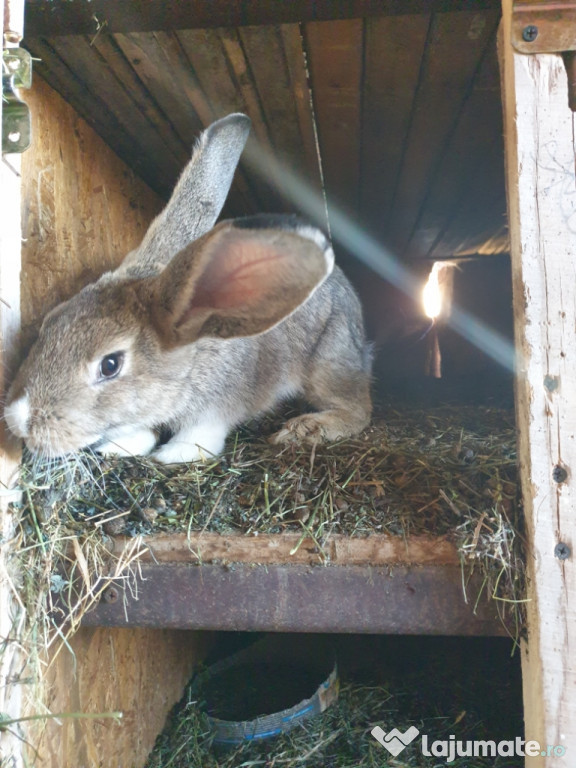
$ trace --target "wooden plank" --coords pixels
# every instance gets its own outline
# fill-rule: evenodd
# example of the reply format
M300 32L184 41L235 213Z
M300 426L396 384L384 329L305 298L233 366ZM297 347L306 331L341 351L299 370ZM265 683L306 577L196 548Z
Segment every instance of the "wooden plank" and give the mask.
M407 247L407 253L412 257L429 255L448 229L454 226L474 241L474 250L478 252L478 234L484 229L486 208L478 202L483 190L489 190L490 200L494 198L495 190L504 191L502 124L499 72L496 50L496 34L497 22L493 20L494 26L477 70L474 76L452 134L447 143L428 193L424 200ZM463 199L476 197L475 214L460 223L457 213L461 208ZM495 157L496 163L487 161L491 156ZM487 174L487 169L494 173Z
M105 271L114 268L128 252L139 244L151 219L162 208L162 201L141 182L94 133L66 102L38 77L31 91L26 94L33 118L34 147L23 155L23 234L24 240L22 285L23 327L27 337L44 314L56 304L68 298Z
M50 712L82 712L87 714L119 711L123 713L121 722L95 717L88 720L70 717L42 722L35 745L39 754L30 755L30 765L40 768L95 768L102 765L111 768L134 768L144 765L158 735L164 726L171 705L179 700L197 664L201 663L210 647L211 634L166 629L81 627L70 641L70 647L63 650L49 666L46 677L47 705Z
M365 538L353 538L341 535L333 535L319 545L316 541L300 534L262 535L251 537L240 535L224 535L205 532L185 534L159 534L145 538L148 552L142 556L141 562L176 563L248 563L264 565L273 564L308 564L357 565L374 566L406 564L427 565L459 565L460 557L454 544L446 537L413 536L406 539L378 534ZM130 540L119 536L113 540L111 552L119 554Z
M92 127L117 154L157 192L167 198L171 191L170 180L165 178L163 171L146 153L143 147L128 134L123 123L118 120L109 110L105 101L90 91L77 74L74 60L70 60L70 66L62 59L48 42L42 39L29 39L27 41L27 48L37 60L34 69L35 77L42 76L50 86L71 104L82 118Z
M21 453L20 443L10 436L1 418L0 428L0 635L3 639L0 657L0 711L16 721L21 717L25 690L22 685L22 671L26 665L25 651L22 647L21 624L25 619L24 609L14 590L20 575L14 572L13 550L17 539L17 516L7 505L18 498L10 493L16 482ZM0 187L2 191L0 211L0 394L3 403L9 381L16 364L20 326L20 280L22 236L20 202L21 178L21 156L8 154L3 156L0 165ZM23 0L1 0L0 5L0 27L3 31L3 45L17 45L22 38L24 10ZM0 733L0 764L21 768L24 764L21 736L14 728L7 728ZM2 134L2 108L0 104L0 139Z
M231 112L240 111L249 115L254 125L253 132L262 132L261 115L253 86L248 82L241 86L238 76L244 81L245 64L241 51L236 51L236 70L229 60L221 31L207 29L203 30L186 30L178 32L177 37L216 115L222 116ZM274 197L270 195L270 188L248 171L246 161L241 161L237 175L240 190L246 206L245 214L268 210ZM267 133L263 139L267 141Z
M254 98L260 106L262 114L262 121L266 126L266 139L271 149L278 151L279 146L287 146L291 149L298 145L297 124L294 105L290 97L290 81L277 26L255 27L238 28L238 43L242 50L246 66L238 73L241 81L250 71L254 89ZM235 63L236 48L235 36L226 36L222 39L229 51L234 51L231 60ZM230 40L234 40L234 46L230 47ZM291 151L292 156L298 154ZM244 67L243 61L239 66Z
M194 71L214 115L221 116L229 112L246 111L246 104L242 94L231 74L226 57L221 38L217 30L209 29L200 29L198 30L181 30L174 34Z
M83 85L105 105L105 115L114 117L124 134L139 147L146 158L146 163L157 169L156 174L161 175L172 188L185 162L181 152L175 151L158 132L157 126L150 122L148 115L140 110L144 103L140 97L136 103L131 93L127 91L113 68L89 43L87 39L80 37L53 40L53 48L58 55L76 75Z
M308 23L305 27L305 37L315 115L317 120L320 151L329 216L333 205L344 208L347 213L357 216L359 203L360 119L362 79L363 21L359 20Z
M284 49L299 126L300 134L301 150L306 164L308 181L314 191L319 195L323 195L323 183L315 119L312 106L312 95L309 87L307 67L304 50L304 41L300 25L294 24L285 24L280 27L280 32Z
M217 118L199 83L197 78L176 38L172 35L159 33L114 34L114 40L147 89L149 94L163 111L165 118L170 120L180 139L186 147L190 147L200 130Z
M321 186L319 177L314 178L314 164L310 166L304 153L298 113L280 28L276 26L266 27L241 27L238 32L246 60L254 79L263 118L267 126L271 146L277 159L286 165L308 183L313 182L313 187L318 190ZM304 62L304 53L301 45L294 52L298 61L293 63L293 69ZM298 70L298 75L302 83L302 73Z
M285 25L281 27L244 27L239 29L240 41L257 90L263 118L267 125L270 142L277 160L286 166L316 193L321 194L322 184L311 103L311 96L307 80L302 34L298 25ZM282 177L277 180L281 196L284 191L284 182ZM288 210L294 210L293 202L286 202L283 206Z
M419 566L371 567L363 566L255 565L239 563L233 566L207 565L142 564L136 590L127 589L125 583L114 585L104 592L102 602L83 617L83 625L140 626L241 631L312 632L459 635L506 635L506 630L497 615L495 603L488 598L476 605L464 601L460 566ZM469 585L470 594L478 595L481 587L481 578Z
M255 80L255 74L247 58L238 30L230 29L220 29L218 33L228 66L245 105L245 111L252 120L252 133L246 145L246 157L254 158L259 166L255 175L251 169L251 183L256 188L258 198L264 205L264 211L292 211L292 206L286 204L279 191L282 187L282 181L275 168L267 159L275 153L269 127L267 124L262 103Z
M479 10L499 7L499 0L347 0L337 3L332 0L291 0L285 3L272 0L197 0L193 3L167 3L163 0L148 0L144 3L133 0L93 0L89 3L71 3L67 0L27 0L26 21L28 34L39 36L82 34L96 35L99 26L105 23L108 33L190 29L204 27L229 27L355 18L373 15L426 13L433 10L442 12L473 8Z
M170 112L166 112L160 108L156 99L150 97L149 84L142 81L112 36L101 34L88 47L94 54L94 66L97 72L107 79L113 74L116 82L120 85L119 89L107 89L106 102L112 107L118 103L118 109L133 115L136 111L145 119L164 144L164 157L169 168L173 156L178 164L185 163L189 154L189 143L184 141L173 128ZM185 69L185 62L170 56L168 61L164 63L164 71L172 74L175 89L182 89L181 98L188 99L188 92L184 88L183 79L178 76L181 69ZM147 147L153 148L149 134L145 133ZM199 127L197 120L195 127ZM84 49L86 55L88 49Z
M273 152L273 146L268 126L265 119L262 106L254 78L254 74L247 59L238 30L232 29L223 29L218 31L220 39L231 69L234 75L236 86L240 92L248 114L251 118L253 126L253 131L262 146L266 151Z
M146 33L118 34L114 36L115 43L146 88L146 98L152 103L156 103L162 113L162 120L174 130L183 149L183 163L189 157L200 132L212 122L227 113L214 110L175 34L159 33ZM251 210L250 195L242 172L238 172L233 186L228 196L223 212L223 216L240 216Z
M193 100L197 112L205 126L212 120L234 112L247 112L244 100L231 76L226 57L219 35L213 30L185 30L172 34L187 60L187 69L193 71L204 99ZM246 215L263 209L263 203L257 196L256 185L247 172L245 163L241 161L236 173L234 183L223 211L223 216L238 215Z
M424 55L416 100L404 152L403 164L393 202L386 218L387 237L397 253L404 254L428 191L438 171L441 159L447 148L471 82L483 54L492 36L497 15L496 11L481 15L473 12L440 14L433 17L427 47Z
M366 24L365 47L365 79L362 114L361 195L361 216L371 230L381 230L380 222L391 206L403 156L402 149L408 132L430 20L430 13L417 16L394 16L369 19Z
M177 134L184 148L186 159L191 153L192 148L201 130L223 114L214 110L175 34L160 33L136 33L128 35L116 34L114 40L147 89L147 97L157 104L163 113L163 119L169 123ZM223 214L227 216L240 216L250 210L250 203L246 201L246 183L240 171L227 199Z
M518 372L516 389L520 471L523 492L528 550L528 636L523 648L523 666L526 737L545 745L558 745L566 751L562 757L549 753L535 757L529 764L559 768L573 766L576 749L576 655L576 563L574 553L576 545L575 487L576 447L576 283L574 252L576 240L576 150L574 115L568 107L567 77L561 56L552 54L528 56L516 53L510 44L512 0L503 4L502 50L506 160Z

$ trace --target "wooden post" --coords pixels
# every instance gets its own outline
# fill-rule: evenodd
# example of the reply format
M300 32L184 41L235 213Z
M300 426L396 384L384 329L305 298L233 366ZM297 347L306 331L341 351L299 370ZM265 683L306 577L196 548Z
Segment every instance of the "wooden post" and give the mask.
M518 353L516 393L520 468L525 510L528 553L528 635L523 647L523 666L526 739L539 741L540 749L527 765L560 768L576 765L576 175L575 117L568 107L567 78L561 54L521 55L511 45L512 0L504 0L500 46L505 124L507 186L514 294L515 334Z
M12 498L9 493L14 484L20 459L19 444L6 433L3 420L0 419L0 676L0 714L16 720L21 715L22 689L20 683L23 660L18 644L17 629L22 613L13 593L13 578L11 574L11 552L14 545L15 521L7 506ZM21 262L20 173L20 156L5 155L0 164L0 297L0 396L3 400L6 383L14 363L20 324L20 266ZM24 11L24 0L4 0L0 5L0 16L3 32L3 46L18 44L23 35ZM0 764L18 768L23 764L21 742L16 735L18 728L13 726L0 734ZM1 111L0 107L0 137L1 133Z

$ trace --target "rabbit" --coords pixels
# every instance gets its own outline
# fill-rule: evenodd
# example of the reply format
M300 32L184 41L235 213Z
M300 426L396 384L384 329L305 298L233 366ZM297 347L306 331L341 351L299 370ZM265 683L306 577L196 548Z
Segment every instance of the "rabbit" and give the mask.
M228 431L294 395L303 395L316 411L291 418L271 440L275 443L314 443L357 434L370 420L370 349L365 340L360 302L349 282L335 264L331 245L321 231L294 216L262 215L223 221L213 226L227 195L250 125L248 118L238 113L216 122L204 132L164 211L153 221L139 248L129 254L120 266L51 311L43 321L39 334L8 392L4 418L13 434L24 439L31 452L51 458L89 447L105 455L148 455L165 464L203 460L222 452ZM166 443L157 444L160 430L172 434Z

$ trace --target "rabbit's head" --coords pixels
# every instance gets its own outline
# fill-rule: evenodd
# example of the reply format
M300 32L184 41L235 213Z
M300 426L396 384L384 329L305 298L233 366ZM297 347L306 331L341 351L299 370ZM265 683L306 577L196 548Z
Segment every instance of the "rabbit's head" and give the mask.
M128 285L131 281L159 273L177 253L212 228L224 204L250 129L250 118L238 113L230 115L212 124L200 137L167 206L151 224L139 247L127 255L116 271L105 276L97 283L86 287L76 296L57 307L45 318L36 343L21 367L8 394L5 416L9 428L18 436L24 437L31 448L49 453L60 453L90 444L102 433L103 414L111 407L111 393L91 391L87 383L98 381L100 361L106 353L131 348L140 340L144 352L150 352L144 320L146 314ZM124 371L141 382L139 369L135 357ZM116 392L118 407L131 412L130 404ZM114 357L104 367L103 377L111 378ZM110 416L110 421L120 421L122 416ZM59 430L49 426L54 423L61 424ZM94 413L91 408L102 410L101 414Z
M249 220L225 221L180 251L159 273L138 277L109 273L51 312L44 320L39 336L10 389L5 414L9 428L34 452L53 457L118 437L123 429L152 428L177 418L183 391L195 386L208 391L220 374L209 364L193 367L197 346L235 338L257 335L273 327L305 303L334 267L332 250L310 230L309 234L287 230L250 226Z

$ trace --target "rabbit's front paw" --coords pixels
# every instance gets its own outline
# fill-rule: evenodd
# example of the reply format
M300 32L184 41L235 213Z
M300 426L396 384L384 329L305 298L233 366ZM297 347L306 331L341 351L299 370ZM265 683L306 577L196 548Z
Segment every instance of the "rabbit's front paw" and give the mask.
M145 428L141 428L125 434L119 435L114 439L110 439L96 448L97 453L107 456L117 456L124 457L148 455L156 445L157 440L157 436L151 429Z
M197 445L171 440L154 452L153 457L156 461L166 464L184 463L198 461L204 458Z
M201 461L207 461L222 451L228 430L227 426L216 419L208 419L203 423L182 429L163 445L153 454L153 458L162 463L168 464Z

